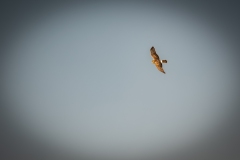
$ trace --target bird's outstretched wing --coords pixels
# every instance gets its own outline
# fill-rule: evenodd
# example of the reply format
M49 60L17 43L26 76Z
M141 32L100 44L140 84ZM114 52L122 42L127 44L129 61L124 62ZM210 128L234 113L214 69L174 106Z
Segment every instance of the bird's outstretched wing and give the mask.
M160 62L159 64L155 64L155 65L159 71L160 71L165 74L165 72L163 68L162 69L162 64Z
M156 52L154 47L151 47L150 51L151 53L152 58L155 60L160 60L160 59Z

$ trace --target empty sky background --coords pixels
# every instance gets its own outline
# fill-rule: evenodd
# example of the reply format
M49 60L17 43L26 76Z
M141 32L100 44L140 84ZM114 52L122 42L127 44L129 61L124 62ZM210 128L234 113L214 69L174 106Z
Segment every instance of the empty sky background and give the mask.
M156 1L138 2L100 2L58 3L53 1L48 3L31 4L22 2L18 4L9 3L4 11L1 44L2 106L3 132L1 138L5 139L3 147L4 151L2 155L13 159L17 157L29 157L50 159L68 157L82 159L86 158L135 159L165 159L170 158L174 159L189 158L199 159L224 158L239 158L237 146L239 142L239 120L235 117L239 116L239 54L239 37L237 11L236 3L180 3ZM169 60L164 66L166 74L160 73L151 62L150 49L153 45L160 58Z

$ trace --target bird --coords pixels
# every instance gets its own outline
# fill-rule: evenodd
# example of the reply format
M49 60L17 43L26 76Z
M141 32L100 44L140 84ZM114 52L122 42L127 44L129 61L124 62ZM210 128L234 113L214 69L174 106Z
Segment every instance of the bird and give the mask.
M158 70L165 74L165 72L163 68L162 67L162 63L167 63L167 60L160 60L160 59L156 52L154 47L152 46L150 50L151 55L153 59L152 62L154 65L155 63L155 67L156 66Z

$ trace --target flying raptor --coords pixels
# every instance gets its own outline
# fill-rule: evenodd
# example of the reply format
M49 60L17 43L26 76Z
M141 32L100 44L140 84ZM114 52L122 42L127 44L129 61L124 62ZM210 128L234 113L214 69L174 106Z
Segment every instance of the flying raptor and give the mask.
M150 51L152 58L153 58L152 63L155 64L155 65L159 71L160 71L165 74L165 72L163 68L162 67L162 63L167 63L167 60L160 60L160 59L156 52L154 47L151 47Z

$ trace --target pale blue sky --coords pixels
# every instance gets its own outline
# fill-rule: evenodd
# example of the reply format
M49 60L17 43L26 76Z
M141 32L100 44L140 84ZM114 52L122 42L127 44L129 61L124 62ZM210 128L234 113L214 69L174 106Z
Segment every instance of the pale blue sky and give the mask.
M227 119L231 110L227 108L230 102L229 95L232 91L237 80L232 77L237 73L232 65L228 65L233 60L225 54L232 52L228 42L218 30L190 12L164 5L155 7L154 3L140 5L133 3L129 5L123 4L106 4L102 3L56 10L47 15L34 21L16 37L13 46L9 51L14 56L8 57L6 75L8 82L7 89L9 93L21 107L15 108L20 124L28 127L30 131L55 145L59 144L60 148L72 151L76 153L82 152L86 153L107 155L107 154L131 156L141 156L150 154L161 153L196 142L211 133ZM160 73L151 62L150 49L153 45L160 58L169 60L164 66L166 74Z

